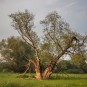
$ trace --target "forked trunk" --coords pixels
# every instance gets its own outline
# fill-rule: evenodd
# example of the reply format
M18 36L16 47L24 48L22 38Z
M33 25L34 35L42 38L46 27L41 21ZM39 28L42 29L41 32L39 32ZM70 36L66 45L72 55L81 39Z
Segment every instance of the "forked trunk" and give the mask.
M33 63L35 65L36 79L40 80L45 79L49 79L51 75L52 74L57 62L61 57L62 56L66 53L64 52L68 52L67 51L71 46L71 44L67 44L69 45L63 50L62 51L56 58L52 61L51 62L47 68L45 70L42 76L41 65L41 63L39 57L38 59L38 54L36 48L35 51L37 60L36 63L32 61L30 62ZM72 40L71 41L72 43Z
M56 58L52 61L51 62L47 68L45 70L43 74L43 79L49 79L51 75L52 74L57 62L65 53L66 51L67 53L67 51L71 46L72 45L68 45L57 57L58 58Z

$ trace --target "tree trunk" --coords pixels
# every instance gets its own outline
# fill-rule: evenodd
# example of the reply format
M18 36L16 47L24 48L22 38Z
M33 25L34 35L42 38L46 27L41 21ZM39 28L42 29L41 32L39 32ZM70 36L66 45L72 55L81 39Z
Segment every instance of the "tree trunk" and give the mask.
M41 73L40 73L38 68L35 69L36 73L36 76L35 76L37 80L42 80L42 76Z
M37 64L35 68L36 76L35 75L36 79L41 80L42 80L42 79L41 66L40 60L41 59L37 60Z
M42 79L41 66L41 62L38 55L38 51L37 51L36 47L33 46L36 57L36 64L35 68L36 76L35 75L36 79L41 80Z
M50 66L46 68L43 74L43 79L49 79L52 73L52 70Z

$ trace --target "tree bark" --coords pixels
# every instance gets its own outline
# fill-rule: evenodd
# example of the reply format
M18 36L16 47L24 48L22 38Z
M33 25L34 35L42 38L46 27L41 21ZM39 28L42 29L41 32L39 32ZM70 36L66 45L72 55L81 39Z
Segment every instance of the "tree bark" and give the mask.
M36 79L41 80L42 80L42 75L41 71L42 73L41 68L41 62L39 58L38 53L36 47L34 47L34 49L36 56L36 68L35 66L36 77L35 75Z
M42 78L41 67L40 58L37 62L37 64L35 68L36 76L35 75L36 79L41 80L42 80Z
M49 79L52 73L52 68L50 66L46 68L43 74L43 79Z

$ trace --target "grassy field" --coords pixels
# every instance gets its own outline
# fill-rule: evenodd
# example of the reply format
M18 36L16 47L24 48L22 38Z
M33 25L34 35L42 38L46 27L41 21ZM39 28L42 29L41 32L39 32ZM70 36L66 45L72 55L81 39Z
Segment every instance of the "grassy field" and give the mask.
M0 73L0 87L87 87L87 74L53 74L50 80L44 80L40 81L34 80L30 80L27 78L21 78L17 76L20 74L8 73ZM30 75L29 73L28 75Z

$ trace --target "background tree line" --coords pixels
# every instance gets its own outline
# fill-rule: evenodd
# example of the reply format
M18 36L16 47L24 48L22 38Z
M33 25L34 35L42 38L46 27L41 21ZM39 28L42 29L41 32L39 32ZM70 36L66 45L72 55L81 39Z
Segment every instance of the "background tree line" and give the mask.
M28 59L34 58L35 54L34 56L34 52L32 48L32 47L25 43L21 38L22 37L15 37L13 36L7 39L3 39L0 43L0 50L1 48L0 52L3 58L0 62L0 72L18 72L23 73L26 69L27 66L25 65L28 63ZM87 54L85 53L86 54L81 55L83 54L79 55L81 54L75 54L70 57L72 59L67 60L61 59L60 60L56 65L55 70L54 68L54 73L87 73L87 69L86 56ZM50 62L51 59L52 61L52 57L48 54L42 51L45 49L45 45L47 46L46 44L42 44L40 45L41 47L40 51L41 50L42 50L41 55L43 59L42 60L42 69L44 70L49 62ZM33 65L27 72L29 72L34 73L34 69L32 69Z

